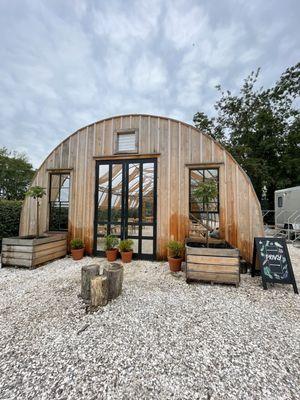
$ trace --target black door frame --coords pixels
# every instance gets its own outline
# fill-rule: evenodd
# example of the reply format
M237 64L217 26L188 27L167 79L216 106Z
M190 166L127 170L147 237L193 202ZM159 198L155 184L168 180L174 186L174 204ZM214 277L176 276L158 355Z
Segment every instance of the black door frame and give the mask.
M121 237L126 238L128 237L128 208L129 164L136 163L140 163L139 190L139 206L138 210L139 214L139 220L138 227L139 231L135 238L138 238L138 253L134 253L134 258L142 259L155 260L156 258L157 240L157 158L127 158L125 159L96 160L95 167L95 193L94 200L95 204L94 217L94 240L93 251L94 255L104 256L105 255L103 251L98 251L97 247L98 229L98 190L99 168L100 165L109 165L108 188L108 221L105 221L110 230L111 220L111 198L112 176L112 169L111 165L117 164L121 164L123 177L122 184L122 199L121 222ZM153 163L154 169L153 198L153 223L145 223L141 222L142 212L142 199L143 195L142 191L143 185L143 163ZM142 236L142 226L153 226L153 235L152 239L153 247L153 254L143 254L141 246L142 240L145 239L151 240L149 236Z

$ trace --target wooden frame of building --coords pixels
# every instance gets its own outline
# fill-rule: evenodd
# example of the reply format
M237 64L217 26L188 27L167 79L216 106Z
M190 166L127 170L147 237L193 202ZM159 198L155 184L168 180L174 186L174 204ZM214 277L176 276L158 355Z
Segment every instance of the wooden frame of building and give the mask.
M184 240L188 234L190 221L190 171L195 170L199 176L204 168L212 172L217 169L219 191L218 206L218 218L217 222L221 237L233 246L238 248L242 257L251 262L254 236L263 236L263 226L260 205L249 178L230 154L217 142L191 125L172 119L158 116L133 114L113 117L94 123L75 132L56 147L39 168L31 185L39 185L46 188L47 194L41 201L40 212L41 231L49 231L50 207L53 207L55 218L65 218L59 226L64 226L67 217L68 240L77 237L82 238L86 245L87 252L92 255L101 251L101 237L106 233L113 233L122 237L132 237L135 242L135 252L142 258L165 258L167 254L166 245L170 239ZM35 208L31 199L26 197L22 211L20 229L20 236L33 235L35 228ZM128 146L128 152L117 152L116 134L128 132L136 133L135 142L136 149L130 149L130 140L123 145ZM69 183L67 188L56 188L56 192L49 194L50 176L57 174L64 174Z

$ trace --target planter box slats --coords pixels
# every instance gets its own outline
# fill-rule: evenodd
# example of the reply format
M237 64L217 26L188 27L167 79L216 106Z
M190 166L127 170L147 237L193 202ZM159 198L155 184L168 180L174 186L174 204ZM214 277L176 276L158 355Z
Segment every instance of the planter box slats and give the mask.
M54 234L46 237L34 238L19 237L5 238L3 240L3 244L20 245L26 246L35 245L41 245L39 244L54 242L62 239L66 239L67 235L66 233L62 233L58 234Z
M1 260L2 266L2 267L11 266L16 266L32 268L33 267L33 263L32 259L25 259L8 257L2 256L2 262Z
M199 272L204 271L202 272L222 273L236 273L237 269L235 265L218 265L208 264L196 263L198 264L193 263L189 263L189 272Z
M200 255L216 256L231 257L235 257L239 256L239 250L237 249L233 249L219 248L221 249L215 248L202 248L186 246L186 254L190 254L195 255L199 254Z
M33 256L32 252L20 252L16 250L12 250L14 251L2 251L2 262L3 264L3 260L6 259L8 260L13 258L14 259L19 259L17 258L23 259L32 260Z
M67 249L66 243L61 243L61 240L55 247L40 249L38 245L36 248L36 250L35 252L36 258L50 254L54 252L66 251Z
M67 234L54 234L50 236L37 239L13 238L3 239L2 256L1 258L2 266L19 266L31 268L35 268L39 265L58 258L64 257L67 253Z
M217 273L193 272L189 272L189 280L193 280L206 281L216 283L230 283L238 285L239 281L239 278L237 274L230 274L226 273L226 274Z
M199 255L187 255L187 262L195 263L204 264L221 265L219 264L226 265L235 265L235 266L239 265L239 259L238 261L236 257L229 257L203 256L199 257Z
M54 241L44 244L38 244L34 247L36 247L36 251L41 251L45 250L54 249L57 247L57 241L52 242ZM32 246L33 245L26 245L28 246L22 245L18 245L18 251L26 253L27 252L31 252ZM9 251L7 252L13 251L16 247L16 245L6 245L6 244L2 246L2 250L5 251Z
M38 257L33 260L33 265L34 267L43 263L56 259L63 257L66 255L66 249L64 250L55 252L47 255L41 256Z
M194 280L222 283L231 283L238 286L240 281L240 269L239 250L234 248L217 248L195 247L189 246L187 243L186 248L186 281ZM192 238L189 242L193 242Z

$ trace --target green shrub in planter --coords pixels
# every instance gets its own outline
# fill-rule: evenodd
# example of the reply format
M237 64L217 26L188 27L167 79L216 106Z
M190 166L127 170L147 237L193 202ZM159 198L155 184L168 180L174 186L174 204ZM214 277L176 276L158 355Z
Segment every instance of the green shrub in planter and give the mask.
M119 247L120 252L129 252L133 251L133 244L134 244L133 240L130 239L126 239L121 241L120 240Z
M183 251L184 249L184 245L180 242L173 240L168 243L167 248L169 249L170 255L173 258L182 258Z
M104 239L104 248L107 252L107 250L111 250L117 247L119 240L116 236L112 235L107 235Z
M82 249L84 248L84 244L82 240L78 238L73 238L75 239L71 240L70 245L71 245L71 249L77 250L78 249Z

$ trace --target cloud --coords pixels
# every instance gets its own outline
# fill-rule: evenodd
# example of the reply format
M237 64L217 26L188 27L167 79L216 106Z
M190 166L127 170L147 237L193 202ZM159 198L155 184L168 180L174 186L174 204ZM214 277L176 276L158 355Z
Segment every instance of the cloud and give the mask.
M192 7L187 7L186 2L180 1L174 1L173 6L169 2L169 7L165 17L165 35L167 39L171 41L178 50L186 48L187 46L191 47L198 40L202 40L209 26L209 18L202 7L193 5Z
M157 28L157 23L162 3L158 1L137 1L139 0L131 2L131 7L128 7L127 2L115 1L103 2L100 8L94 11L93 22L93 26L95 31L100 37L113 44L120 46L120 42L126 48L127 42L131 45L133 41L146 40Z
M1 37L0 58L0 146L26 152L35 166L39 165L51 150L69 134L82 126L114 114L131 113L147 113L168 115L191 123L194 112L199 110L212 114L217 93L214 87L217 83L233 91L237 91L244 77L257 67L262 66L262 84L271 85L285 68L297 62L299 57L297 39L300 29L297 19L300 7L297 0L286 0L285 4L269 2L233 0L201 2L197 0L119 0L104 1L84 0L65 1L49 0L0 1L0 33Z
M140 60L138 60L133 72L132 79L132 84L133 88L139 92L163 91L167 80L167 76L166 69L161 59L153 54L143 55Z

